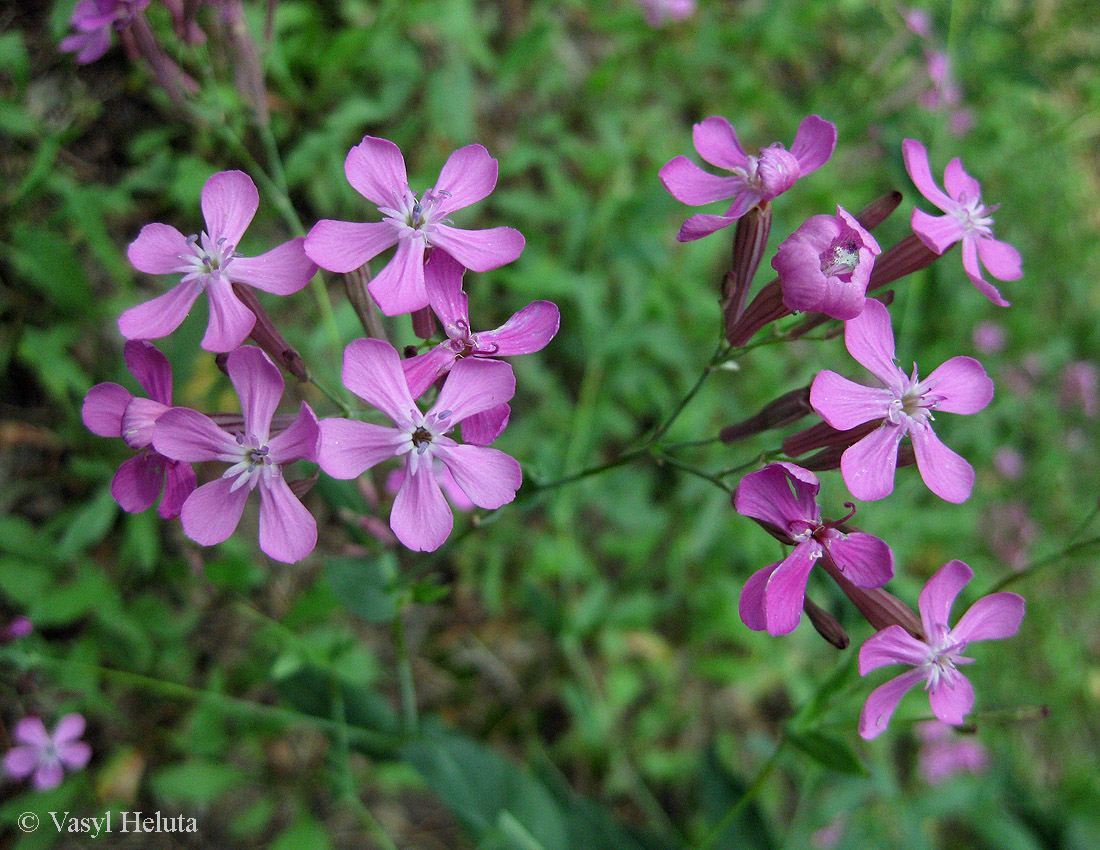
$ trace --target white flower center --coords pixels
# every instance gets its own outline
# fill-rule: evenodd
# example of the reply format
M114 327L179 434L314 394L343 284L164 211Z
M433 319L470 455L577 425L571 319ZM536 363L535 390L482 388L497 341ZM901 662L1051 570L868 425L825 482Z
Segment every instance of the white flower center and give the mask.
M398 233L400 238L422 237L428 245L432 244L430 237L439 223L451 223L446 217L440 203L451 196L450 192L430 190L424 192L421 200L406 186L402 197L395 194L393 207L378 207L385 219Z
M188 253L179 255L181 263L175 271L184 273L184 281L206 278L217 273L225 274L234 258L238 255L235 250L236 246L228 243L226 237L220 237L215 241L204 231L199 235L193 234L187 238Z
M425 417L416 409L410 411L411 424L405 429L403 438L395 456L408 455L409 473L415 473L423 457L429 464L433 458L437 439L453 429L456 423L451 421L452 411L429 412Z
M966 662L971 659L961 658L961 654L967 645L965 641L957 641L952 638L948 627L944 624L937 624L934 635L928 636L928 658L921 668L928 674L924 690L934 690L942 683L949 687L953 686L958 677L957 664Z
M238 433L236 438L240 447L239 452L226 460L237 460L221 476L227 479L235 479L229 490L233 492L242 487L254 488L262 475L269 480L279 474L281 468L270 459L268 446L259 446L255 436Z
M991 238L994 219L988 214L995 210L996 206L989 208L982 205L980 197L970 198L963 193L958 199L956 208L951 212L967 233L972 233L980 237Z
M886 420L895 425L907 425L934 420L933 412L941 399L919 381L915 363L911 376L904 379L900 388L894 390L895 396L888 405Z

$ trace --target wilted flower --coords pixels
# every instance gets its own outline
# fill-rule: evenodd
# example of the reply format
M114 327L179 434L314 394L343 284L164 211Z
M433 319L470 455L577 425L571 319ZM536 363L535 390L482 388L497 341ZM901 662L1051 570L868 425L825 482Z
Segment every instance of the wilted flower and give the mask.
M51 735L39 717L25 717L15 725L12 738L18 743L5 755L4 766L7 772L16 779L24 779L33 775L33 785L41 791L60 785L65 770L74 771L82 769L89 761L92 753L89 745L79 740L85 731L85 719L78 712L62 716Z

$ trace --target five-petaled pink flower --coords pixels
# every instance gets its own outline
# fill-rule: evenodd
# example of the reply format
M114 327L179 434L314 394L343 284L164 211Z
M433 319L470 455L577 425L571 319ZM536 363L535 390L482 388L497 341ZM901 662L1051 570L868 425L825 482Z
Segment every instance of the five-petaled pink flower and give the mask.
M60 51L76 53L76 61L81 64L91 63L102 57L110 47L112 30L122 30L129 26L140 12L149 5L150 0L80 0L72 13L71 24L78 32L63 39L59 46Z
M270 437L272 417L284 391L284 381L278 369L259 348L244 346L228 355L226 369L242 403L243 430L234 436L218 426L212 419L191 409L175 407L162 414L154 429L153 447L167 457L186 462L217 461L232 464L221 477L196 489L183 504L181 519L186 535L202 545L214 545L227 539L238 526L250 490L260 487L259 547L272 558L286 562L300 561L314 549L317 537L316 521L283 479L282 466L298 459L316 461L319 432L317 418L304 401L295 420L280 434Z
M973 706L974 692L969 680L956 669L974 660L961 655L971 641L1009 637L1018 631L1025 609L1025 600L1015 593L1001 592L983 598L974 603L952 629L948 620L954 600L974 574L967 564L953 559L933 575L920 594L918 602L925 639L920 641L899 625L892 625L870 637L859 650L859 673L863 675L885 665L906 664L916 668L892 679L877 688L869 695L859 721L859 734L866 739L874 738L884 730L903 695L918 682L924 681L933 714L945 724L960 725Z
M13 731L13 739L18 743L5 755L4 766L9 775L17 779L24 779L33 775L33 785L40 790L52 789L60 784L65 770L74 771L82 769L89 761L92 753L89 744L79 740L85 731L85 719L78 712L62 716L51 735L39 717L25 717L16 724Z
M210 297L209 325L201 344L207 351L230 352L248 337L256 321L256 315L238 299L232 288L233 282L285 296L303 289L318 269L303 251L303 239L299 236L257 257L242 257L235 249L258 208L260 196L252 180L240 170L214 174L203 187L200 203L207 229L200 235L185 236L173 226L157 223L146 225L128 249L128 257L136 268L150 274L184 274L180 283L168 292L124 312L119 319L119 330L127 339L156 339L172 333L183 321L204 288Z
M809 572L820 557L829 557L856 586L870 588L883 586L893 575L893 554L888 545L879 538L862 532L844 533L822 519L816 500L820 485L815 474L791 463L777 462L744 477L739 484L733 498L735 509L743 515L753 518L778 539L796 547L787 557L756 572L746 582L740 598L739 609L742 620L751 629L764 630L773 635L787 634L796 628L800 620Z
M768 201L788 190L799 179L821 167L831 156L836 146L837 136L835 125L813 114L801 122L791 149L787 150L778 142L761 150L758 157L745 154L733 127L724 117L712 116L693 126L694 147L706 162L731 172L730 176L723 177L709 174L685 156L675 157L661 169L659 176L666 189L681 203L697 206L725 199L733 199L724 215L697 214L688 219L682 226L678 236L679 241L689 241L703 237L731 224L761 202Z
M982 205L980 183L964 171L959 157L948 163L944 176L946 195L936 184L931 174L926 147L916 140L905 139L902 146L905 165L911 179L924 197L946 214L934 217L915 208L912 213L911 226L914 232L929 249L940 254L957 242L962 241L962 260L966 275L982 294L999 306L1009 306L996 287L982 277L982 265L997 279L1008 282L1022 277L1020 254L1012 246L993 237L991 213L997 208Z
M389 427L334 417L321 422L322 436L319 461L323 471L336 478L350 479L388 458L405 457L406 474L393 505L389 523L397 538L411 550L434 551L447 539L453 526L453 518L434 472L434 459L441 460L473 504L492 510L512 501L523 479L518 462L499 450L477 445L459 444L446 434L469 417L508 402L515 392L515 379L511 367L503 361L464 359L453 366L433 407L425 415L416 407L395 348L377 339L359 339L346 348L343 367L343 382L350 390L386 414L397 427Z
M810 218L779 246L771 264L779 276L784 306L793 311L815 311L839 319L851 319L862 313L867 285L875 259L881 250L876 240L846 211L838 206L836 215L817 215Z
M882 425L847 449L840 460L844 482L855 497L864 501L882 498L892 492L900 440L908 433L912 441L919 472L930 490L949 502L960 503L969 498L975 475L969 463L941 442L932 429L933 413L943 411L962 414L976 413L986 407L993 397L994 386L979 361L962 355L949 359L921 381L915 363L910 377L895 364L895 347L888 309L878 301L868 299L861 315L845 324L845 343L850 354L886 386L879 388L862 386L826 369L818 373L811 387L810 404L832 428L847 430L880 418Z
M91 389L85 399L82 410L83 423L93 432L102 437L121 437L129 447L142 450L118 468L111 485L111 493L120 506L128 512L144 512L164 492L158 511L162 518L169 519L179 515L184 501L196 487L196 476L190 464L167 458L152 448L152 435L157 419L172 406L172 374L170 362L151 342L131 340L124 345L124 357L130 371L148 394L149 398L136 397L116 383L101 383Z
M429 304L424 278L424 264L429 247L444 250L463 266L482 273L516 260L525 245L523 235L511 227L497 227L484 230L455 229L448 215L487 197L496 186L499 165L483 146L473 143L453 152L444 165L435 187L424 192L420 198L410 189L403 156L395 143L368 135L346 156L345 173L353 188L378 207L384 221L363 223L323 220L315 224L306 238L305 251L319 266L338 273L352 272L391 246L398 246L392 259L368 283L368 290L386 315L399 315L421 309Z
M463 357L495 358L533 353L545 347L556 334L559 326L560 314L556 305L547 301L533 302L515 314L502 326L494 330L476 333L471 330L467 297L462 288L463 267L446 252L435 252L425 265L425 280L431 307L439 318L448 339L429 351L401 362L412 396L417 399L435 380L444 375ZM463 438L468 443L487 445L495 440L507 423L510 412L506 404L469 418L463 423Z

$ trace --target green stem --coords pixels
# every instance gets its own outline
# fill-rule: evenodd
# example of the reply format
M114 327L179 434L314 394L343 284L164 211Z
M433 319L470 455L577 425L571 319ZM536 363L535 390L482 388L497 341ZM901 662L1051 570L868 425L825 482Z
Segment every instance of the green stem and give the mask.
M664 463L688 473L694 475L710 482L720 489L727 493L732 493L734 489L722 481L718 477L690 465L682 462L675 458L662 452L656 450L652 450L653 457L660 463Z
M785 734L779 741L773 753L761 768L753 781L741 796L731 806L699 846L696 850L710 850L721 838L729 827L753 800L777 766L786 743Z
M1045 566L1084 549L1100 544L1100 536L1073 544L1068 545L1059 551L1032 562L1021 570L1003 578L989 589L986 595L1000 591Z
M415 683L406 641L403 613L399 608L392 622L392 635L395 649L400 697L405 734L415 735L419 727L419 721Z
M352 418L352 413L351 409L345 401L328 389L325 385L318 381L314 374L310 371L309 376L309 382L313 385L334 404L338 407L340 411L345 418Z

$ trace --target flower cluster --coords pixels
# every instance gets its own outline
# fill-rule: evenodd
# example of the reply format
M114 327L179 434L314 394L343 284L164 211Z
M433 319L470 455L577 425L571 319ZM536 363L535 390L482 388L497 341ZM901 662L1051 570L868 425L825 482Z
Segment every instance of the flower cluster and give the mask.
M558 331L559 311L551 302L533 302L496 330L473 332L463 282L465 270L486 271L517 259L525 243L521 234L507 226L478 231L455 228L449 215L486 197L496 185L497 163L480 144L461 148L449 157L434 188L418 196L409 187L403 156L392 142L368 136L347 155L348 181L380 210L381 223L318 222L305 238L294 238L257 256L245 256L237 249L259 206L259 194L250 177L236 170L214 174L203 187L200 203L206 229L188 238L170 224L148 224L129 247L128 256L139 272L181 276L166 293L124 312L119 320L127 364L149 398L136 397L119 384L99 384L88 393L83 410L85 425L100 436L119 437L139 453L120 467L111 489L125 511L144 511L164 492L159 511L164 518L180 517L185 534L202 546L224 542L240 523L250 491L259 490L259 546L270 558L298 562L315 548L318 524L301 500L310 480L287 481L283 471L296 461L312 462L334 478L354 478L385 460L402 459L402 471L389 522L398 540L413 550L435 550L448 538L454 521L441 487L458 490L457 505L495 509L511 501L521 483L520 465L491 444L507 426L516 382L511 366L499 358L542 350ZM393 422L393 428L349 418L320 419L304 400L294 416L276 412L286 388L278 363L302 380L309 378L296 353L281 337L251 289L288 296L304 288L320 267L349 274L391 246L397 249L367 288L386 315L433 310L446 338L404 361L392 345L380 339L358 339L346 347L343 376L346 387ZM209 322L201 346L224 357L221 362L240 399L241 414L208 414L173 405L171 369L166 358L150 341L178 329L202 292L209 296ZM220 476L199 486L192 464L225 464ZM424 414L416 402L430 392L436 397ZM243 345L249 335L260 347Z
M858 501L879 500L892 493L897 466L915 463L929 490L948 502L961 503L971 495L975 478L973 467L938 437L932 426L938 413L976 414L991 402L995 387L980 363L969 355L952 357L922 378L915 363L909 375L897 365L888 294L872 295L873 291L927 265L959 242L965 276L995 305L1009 304L982 273L1007 282L1021 277L1020 258L1014 247L993 238L991 208L982 203L980 187L955 158L946 168L943 192L932 178L926 149L917 140L904 140L902 151L907 171L920 193L944 214L936 217L915 208L911 215L912 235L884 252L869 232L901 202L900 192L887 196L854 216L838 205L835 214L814 215L781 243L771 264L778 276L746 304L746 294L762 257L771 223L770 202L829 159L837 142L835 127L817 116L808 116L800 126L790 152L775 144L754 157L746 155L730 123L714 116L694 126L694 145L704 160L731 173L722 177L706 173L685 157L674 158L661 171L662 182L674 197L693 206L729 199L725 213L692 215L680 230L680 241L703 237L736 222L731 269L722 287L723 323L731 353L745 345L764 325L796 312L809 314L788 332L793 338L831 318L844 320L844 342L850 355L878 380L874 387L857 383L827 368L819 372L809 387L784 394L753 417L722 430L724 443L792 422L814 411L823 421L787 438L782 449L791 458L822 449L802 464L776 461L742 478L733 495L733 506L792 549L784 558L752 573L741 592L739 612L748 628L782 636L796 629L804 609L816 629L838 648L849 641L839 622L807 597L807 581L813 565L820 564L877 631L858 653L861 675L888 664L906 664L915 668L876 688L867 699L859 729L866 739L881 734L905 691L923 681L934 713L944 723L959 725L972 708L975 694L957 667L972 660L961 654L971 641L1009 637L1019 629L1025 600L1013 593L997 593L977 601L952 629L947 620L952 603L973 572L961 561L951 561L931 578L919 598L919 615L882 588L894 573L894 554L885 542L848 524L856 505L842 519L824 520L816 500L821 486L813 470L840 469L845 485Z

